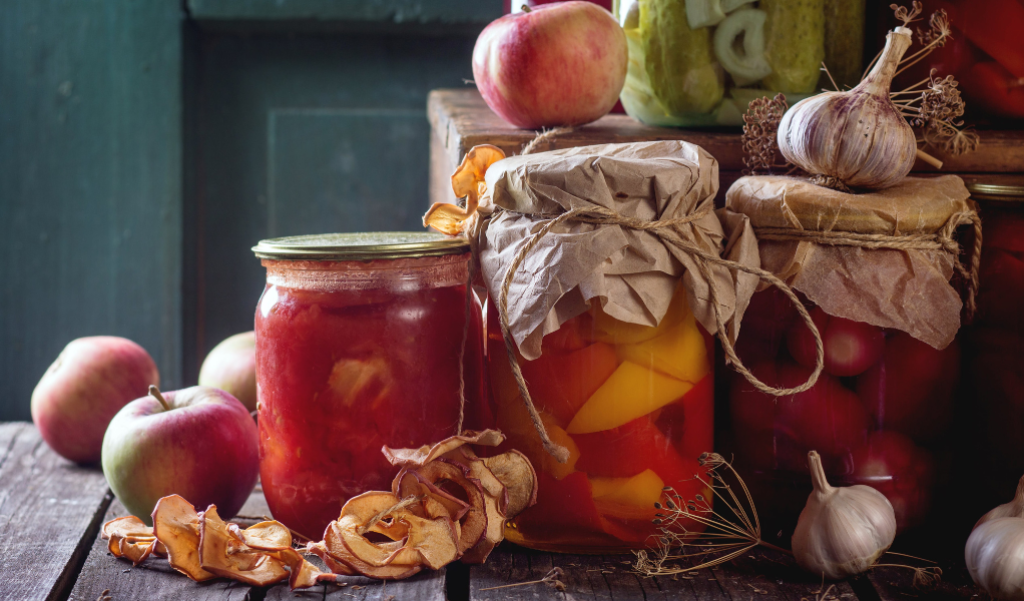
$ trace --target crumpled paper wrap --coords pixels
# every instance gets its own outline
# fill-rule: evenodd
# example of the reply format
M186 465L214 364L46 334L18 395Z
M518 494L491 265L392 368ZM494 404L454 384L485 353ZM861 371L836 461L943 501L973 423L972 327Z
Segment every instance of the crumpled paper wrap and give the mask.
M700 147L679 140L586 146L510 157L493 164L486 173L487 194L481 200L480 213L484 220L478 233L480 262L490 296L497 302L505 274L520 248L553 217L578 207L605 207L623 216L652 221L684 217L698 211L708 211L702 218L672 229L704 252L719 257L726 235L712 207L718 188L718 162ZM701 275L694 256L664 242L656 233L619 226L566 221L545 234L516 271L508 291L508 317L510 332L526 360L540 357L542 336L557 330L562 323L588 310L592 302L598 302L606 313L624 322L654 326L663 318L681 276L695 317L712 335L719 330L712 307L708 279ZM742 314L758 284L756 276L731 271L720 265L710 268L727 335L735 339ZM732 216L732 232L723 257L758 267L757 244L744 216Z
M828 246L809 241L760 240L761 266L781 278L831 315L903 331L938 349L948 346L960 328L961 297L950 283L954 270L954 257L941 250L897 249L869 249L847 246ZM917 233L934 234L955 214L971 210L968 191L958 176L948 175L932 178L909 177L897 186L869 193L851 194L817 186L802 178L781 176L747 176L736 181L726 194L726 212L746 214L754 228L787 228L799 231L837 231L898 236Z

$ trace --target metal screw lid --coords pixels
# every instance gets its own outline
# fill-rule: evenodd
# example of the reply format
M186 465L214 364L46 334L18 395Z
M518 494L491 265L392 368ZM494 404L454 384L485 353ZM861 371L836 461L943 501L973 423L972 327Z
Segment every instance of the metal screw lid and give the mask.
M367 232L365 233L323 234L287 237L262 240L252 250L258 258L277 260L363 261L372 260L428 257L467 253L470 248L468 239L431 232Z

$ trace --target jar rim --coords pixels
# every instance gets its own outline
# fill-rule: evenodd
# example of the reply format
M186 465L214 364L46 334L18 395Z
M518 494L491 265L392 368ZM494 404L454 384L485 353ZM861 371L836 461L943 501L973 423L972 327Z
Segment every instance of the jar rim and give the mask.
M967 187L974 200L976 200L1005 203L1024 203L1024 185L1012 185L988 183L968 183Z
M463 237L454 237L432 232L362 232L304 235L261 240L252 250L257 258L276 260L357 261L444 256L468 252L470 248L468 240Z

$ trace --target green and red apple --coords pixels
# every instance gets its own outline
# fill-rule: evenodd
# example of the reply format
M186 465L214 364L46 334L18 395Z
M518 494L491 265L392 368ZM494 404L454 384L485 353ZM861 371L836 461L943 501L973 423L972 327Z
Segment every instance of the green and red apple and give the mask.
M108 425L117 412L131 401L146 393L150 385L159 385L159 372L152 358L142 347L128 339L110 336L97 336L76 339L68 344L45 373L33 391L31 402L32 418L42 437L53 450L63 457L78 463L94 463L100 460L103 437Z
M199 385L221 389L237 398L250 411L255 411L257 402L257 388L255 368L255 333L251 331L232 335L214 347L207 356L202 365L198 380Z
M569 1L535 7L530 11L503 16L487 26L477 39L472 58L472 65L475 83L488 106L504 120L520 128L536 129L543 127L579 125L593 121L608 113L616 103L625 81L628 63L628 52L625 34L616 20L607 10L589 2Z
M236 515L255 486L259 470L257 427L248 410L234 396L214 388L197 386L161 394L154 386L149 395L129 403L111 421L103 441L102 468L111 488L130 514L138 516L149 524L150 515L158 499L173 494L178 494L200 509L214 503L224 518Z

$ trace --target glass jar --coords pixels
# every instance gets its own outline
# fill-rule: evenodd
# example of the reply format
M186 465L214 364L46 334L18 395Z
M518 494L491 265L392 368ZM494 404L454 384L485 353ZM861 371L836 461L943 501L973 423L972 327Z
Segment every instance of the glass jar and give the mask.
M646 547L657 528L651 523L664 487L671 486L685 499L693 499L704 487L693 477L700 472L697 458L703 453L713 450L713 342L688 309L685 290L680 286L664 319L655 327L629 324L607 316L593 300L591 308L543 338L540 358L527 362L517 351L517 358L534 403L552 440L570 450L569 460L562 465L544 451L513 378L494 303L489 298L487 314L487 358L499 428L509 437L506 444L527 454L539 476L538 502L506 525L506 539L526 547L563 552L612 552Z
M853 195L816 186L801 178L778 176L750 176L739 179L727 193L726 210L745 214L753 226L763 267L781 277L797 292L821 336L824 349L824 368L814 386L801 393L777 397L757 391L743 376L731 371L726 385L731 443L738 471L750 487L769 542L786 545L811 489L807 453L817 450L831 485L867 484L884 493L894 507L899 533L922 524L940 499L936 493L951 476L952 443L966 435L966 427L953 436L961 355L959 331L962 307L961 294L949 281L960 258L948 244L914 248L908 240L945 236L949 226L974 218L962 180L949 175L936 178L907 178L895 187ZM736 351L757 379L775 388L794 388L808 381L817 361L815 336L790 300L774 287L756 292L743 317Z
M963 390L964 405L969 405L978 421L978 430L970 454L972 467L980 468L985 474L977 515L1009 500L1018 480L1024 472L1024 184L1020 176L1003 176L968 185L974 200L978 202L985 227L982 251L977 315L965 334L964 368L967 384ZM993 458L987 461L977 461L978 456Z
M267 284L257 307L255 319L261 474L263 490L274 518L315 541L348 498L370 490L389 490L396 471L383 457L381 447L415 448L455 434L460 415L460 390L464 382L466 426L483 426L480 412L485 393L481 307L473 295L467 313L468 242L428 233L374 233L309 236L265 240L253 249L267 270Z
M629 51L629 66L621 101L628 114L646 124L662 126L690 126L743 125L742 116L751 100L784 92L790 105L824 88L833 90L831 80L820 71L823 60L839 87L856 85L861 77L865 11L864 0L761 0L757 3L722 0L615 0L615 13L626 34Z

